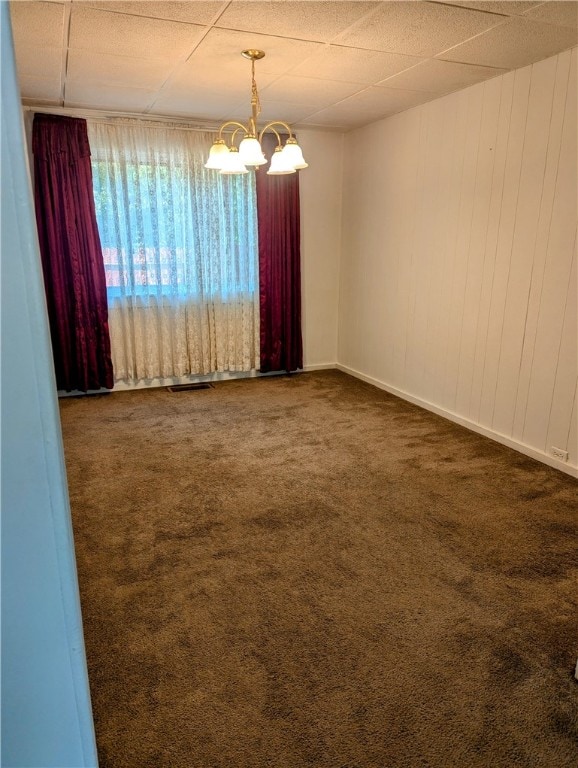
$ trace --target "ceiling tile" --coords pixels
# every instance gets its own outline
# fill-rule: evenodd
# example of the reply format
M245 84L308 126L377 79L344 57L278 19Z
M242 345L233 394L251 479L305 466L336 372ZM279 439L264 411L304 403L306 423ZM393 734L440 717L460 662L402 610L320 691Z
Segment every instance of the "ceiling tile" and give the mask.
M435 98L435 94L415 91L393 89L381 87L370 87L364 91L312 115L302 122L309 124L360 126L407 109Z
M218 81L212 85L204 85L198 82L188 82L180 78L169 80L157 96L161 99L166 95L170 95L172 101L178 101L182 103L188 102L190 104L194 94L210 94L224 104L228 105L229 109L233 106L241 105L243 110L243 114L251 112L251 94L249 89L243 91L238 88L232 88L227 85L217 85ZM202 115L192 112L190 113L196 117L202 117Z
M67 74L67 81L74 80L121 86L131 86L150 90L160 88L165 82L173 71L174 63L163 59L140 58L91 52L92 51L71 50L68 57Z
M109 109L129 112L133 111L142 112L151 104L155 96L155 92L131 87L114 87L109 84L83 83L72 81L66 84L65 95L65 106L70 107L83 106L98 109Z
M287 75L278 79L264 90L262 94L262 99L265 103L269 99L274 101L309 104L320 108L345 98L360 90L365 86L358 84Z
M478 0L474 2L459 0L433 0L436 2L441 2L445 4L459 5L467 8L480 10L492 13L508 15L520 15L529 9L540 4L544 0L503 0L499 1L489 0Z
M36 100L49 101L52 103L59 103L61 94L60 82L53 79L49 79L27 76L23 76L19 78L19 84L22 97L31 100Z
M167 86L172 88L193 89L198 87L205 88L210 88L238 99L245 97L249 102L251 93L251 76L250 63L237 55L231 56L227 67L217 66L211 57L198 56L194 54L188 61L181 64L176 67ZM259 71L256 76L259 91L274 80L278 76Z
M186 107L182 109L179 108L179 103L175 102L174 106L170 101L164 103L160 103L158 107L153 106L147 112L148 115L156 115L164 117L177 117L186 119L199 124L207 123L208 130L217 126L224 121L224 113L222 107L211 107L209 104L202 112L202 116L192 115L190 109ZM200 104L196 107L202 108Z
M397 89L385 87L370 87L364 91L349 98L341 103L345 107L349 107L366 111L372 111L376 110L385 114L393 114L416 105L427 101L435 96L432 94L404 89Z
M315 127L345 131L348 131L366 124L366 122L371 122L372 118L359 112L346 114L342 113L336 113L333 108L328 108L317 113L301 121L299 125L305 128Z
M290 40L286 38L213 28L206 36L186 63L193 69L198 66L212 67L233 80L238 77L239 84L243 82L250 86L251 63L240 55L243 50L253 48L265 51L265 57L256 63L256 78L259 88L264 74L281 75L293 68L305 58L314 54L323 49L324 44L306 41Z
M199 88L194 93L175 90L166 89L156 98L149 111L158 114L175 114L184 115L194 118L216 119L220 120L231 113L231 100L211 89L203 89Z
M10 3L22 97L28 102L60 103L67 12L71 19L65 90L66 104L104 109L179 115L220 122L233 116L245 121L250 109L251 65L239 53L246 48L264 49L266 57L256 65L256 78L262 103L261 124L271 119L336 129L356 127L409 108L425 101L568 49L577 43L578 2L541 2L444 0L373 2L286 0L280 2L141 0L118 1L91 0L55 1L16 0ZM206 25L217 19L218 26L207 31Z
M64 5L50 2L11 2L10 7L12 27L16 52L22 47L38 46L43 48L58 47L63 46L64 32Z
M387 77L410 67L420 62L421 58L391 53L330 45L307 59L292 70L291 74L364 84L373 84Z
M257 125L258 130L263 128L265 124L271 121L282 121L292 125L302 120L316 111L316 107L310 105L296 104L285 102L267 102L262 105L262 109L258 118ZM245 124L249 118L250 114L250 107L246 101L242 103L236 103L232 109L230 104L227 106L221 117L221 121L230 120L235 120Z
M399 53L425 57L432 56L493 26L504 22L504 17L463 8L427 2L390 2L382 3L377 11L350 30L341 35L335 42L355 47Z
M258 119L258 126L263 127L264 124L270 121L279 120L291 124L301 120L316 111L316 107L306 104L270 101L263 101L262 105L262 109ZM245 108L244 119L248 117L249 111Z
M112 0L101 1L81 0L85 7L99 8L113 12L157 18L205 25L210 23L220 10L226 8L227 2L211 2L202 0L184 1L161 0L160 2L149 2L149 0L134 0L125 2Z
M61 48L44 48L24 46L19 48L16 62L19 77L25 76L38 77L45 79L54 79L60 86L60 82L62 71L62 64L63 54Z
M218 27L289 37L306 40L329 41L367 13L378 6L379 2L347 2L343 0L336 2L313 2L306 0L295 2L289 0L268 2L253 2L233 1L217 22Z
M325 133L346 133L353 129L347 126L342 126L336 127L332 125L323 125L305 124L301 122L291 126L298 140L303 135L300 131L305 131L309 132L313 131L317 131Z
M578 2L572 2L567 0L563 2L546 2L526 12L525 15L528 18L574 29L578 28Z
M301 122L300 125L304 127L315 126L337 129L341 128L343 130L348 131L368 125L391 115L391 114L384 115L380 110L375 109L368 111L356 110L348 113L333 111L333 107L312 115Z
M520 17L512 17L508 22L443 53L442 59L504 68L508 69L521 67L540 60L566 49L576 44L578 35L574 30L536 22Z
M431 59L392 77L378 84L388 87L424 91L440 94L451 92L505 73L508 70Z
M127 56L142 57L143 53L147 56L175 59L188 55L201 38L205 28L198 25L113 13L74 5L72 9L70 32L70 48L113 54L121 53Z
M222 104L220 112L218 116L218 122L222 123L226 121L237 121L244 124L248 119L250 110L248 108L247 103L236 103L232 107L232 102L226 105Z

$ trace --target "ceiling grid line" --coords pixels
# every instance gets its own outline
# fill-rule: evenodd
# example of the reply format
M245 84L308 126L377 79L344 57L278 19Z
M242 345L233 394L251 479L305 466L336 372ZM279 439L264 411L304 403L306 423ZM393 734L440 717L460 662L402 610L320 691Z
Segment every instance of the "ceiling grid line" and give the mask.
M341 0L254 0L201 0L194 2L147 0L82 0L55 2L20 0L10 3L23 104L100 110L215 122L225 119L244 119L250 75L239 53L249 47L264 49L267 57L258 64L256 75L261 95L263 120L282 118L294 127L347 131L538 61L578 44L578 4L575 0L539 2L528 0L494 2L457 0L411 0L406 2Z
M231 4L230 0L228 2L224 3L222 8L216 13L211 21L207 26L201 37L187 56L184 61L185 63L189 61L191 57L198 48L209 33L215 26L216 23ZM159 95L162 91L172 79L174 75L173 71L159 89ZM154 108L154 106L159 97L155 98L152 103L146 110L145 113L149 113L150 109Z
M66 99L66 87L68 67L69 50L72 0L67 0L64 7L63 38L63 48L61 78L61 97L62 105L64 106Z

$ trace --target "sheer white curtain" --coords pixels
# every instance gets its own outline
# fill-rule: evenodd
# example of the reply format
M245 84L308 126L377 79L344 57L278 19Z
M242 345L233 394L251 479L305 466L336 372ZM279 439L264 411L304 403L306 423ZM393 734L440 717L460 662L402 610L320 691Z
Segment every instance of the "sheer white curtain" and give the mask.
M203 168L214 134L152 125L107 124L89 121L88 126L92 158L95 202L107 278L110 333L115 380L132 380L175 377L219 371L246 371L259 366L259 319L257 226L254 175L224 176Z

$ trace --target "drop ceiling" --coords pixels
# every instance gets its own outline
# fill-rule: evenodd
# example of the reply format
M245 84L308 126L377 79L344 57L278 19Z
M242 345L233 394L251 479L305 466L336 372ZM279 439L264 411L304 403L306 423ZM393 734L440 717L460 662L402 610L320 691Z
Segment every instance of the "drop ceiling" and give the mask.
M134 0L129 2L78 0L37 2L30 0L12 0L11 9L18 71L23 104L169 116L216 123L225 119L244 119L248 116L250 93L250 65L239 53L246 48L264 49L266 57L257 64L256 76L261 98L263 120L282 119L297 126L350 130L440 96L540 60L567 49L578 43L578 2L419 1L348 2L344 0L253 2L160 1Z

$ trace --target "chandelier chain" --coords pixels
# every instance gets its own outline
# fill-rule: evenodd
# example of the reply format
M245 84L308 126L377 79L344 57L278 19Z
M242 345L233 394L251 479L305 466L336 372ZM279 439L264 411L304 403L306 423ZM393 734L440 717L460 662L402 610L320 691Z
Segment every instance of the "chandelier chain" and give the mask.
M252 71L252 102L255 106L255 118L260 114L261 108L260 101L255 78L255 60L254 57L251 61Z

